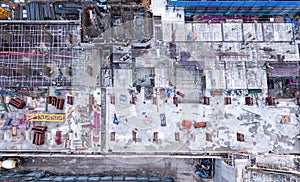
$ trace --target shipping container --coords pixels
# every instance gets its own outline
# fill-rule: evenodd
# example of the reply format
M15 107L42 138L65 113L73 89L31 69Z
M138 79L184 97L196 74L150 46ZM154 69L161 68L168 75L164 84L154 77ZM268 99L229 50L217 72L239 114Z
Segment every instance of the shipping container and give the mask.
M203 99L203 104L206 105L210 105L210 98L206 96L204 96Z
M210 133L206 133L206 141L212 142L212 135Z
M136 144L137 140L137 136L136 138L137 132L138 131L132 130L132 134L133 140Z
M132 97L131 104L136 104L137 97L135 96L137 95L132 94Z
M55 142L57 145L61 145L63 143L62 140L61 131L56 131L56 135Z
M56 109L63 110L64 106L65 99L60 99L62 98L58 99L57 100Z
M43 145L45 140L45 133L40 131L34 131L34 133L33 144L38 145Z
M246 141L244 139L244 134L240 133L237 133L237 141L242 142Z
M192 121L188 120L182 120L182 125L183 129L188 130L192 127Z
M206 122L196 122L194 125L195 128L206 128Z
M23 99L17 98L12 98L9 102L9 104L13 106L18 109L23 109L26 105L25 101L21 100Z
M266 97L266 101L265 104L271 106L277 105L276 104L275 98L271 97Z
M231 97L225 97L224 100L224 104L227 105L231 104Z
M158 136L158 132L154 132L153 135L153 141L157 143L158 143L158 139L159 141Z
M74 99L74 97L72 96L67 96L67 102L69 105L73 105Z
M183 98L185 97L185 94L181 93L183 92L177 91L176 94Z
M249 97L245 97L245 104L248 105L253 105L253 98L248 96Z

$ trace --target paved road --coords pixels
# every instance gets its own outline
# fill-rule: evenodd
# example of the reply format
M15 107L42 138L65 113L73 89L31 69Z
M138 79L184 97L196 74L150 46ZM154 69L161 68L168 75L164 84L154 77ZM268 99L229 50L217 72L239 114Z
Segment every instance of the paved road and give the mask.
M104 176L113 175L120 176L118 175L139 176L161 176L174 177L178 181L187 181L191 182L196 181L194 174L194 167L198 159L167 158L157 158L149 157L133 158L125 159L127 158L109 157L96 158L90 157L81 158L71 157L26 157L22 168L18 169L18 172L32 171L39 170L45 170L46 174L65 175L97 175Z

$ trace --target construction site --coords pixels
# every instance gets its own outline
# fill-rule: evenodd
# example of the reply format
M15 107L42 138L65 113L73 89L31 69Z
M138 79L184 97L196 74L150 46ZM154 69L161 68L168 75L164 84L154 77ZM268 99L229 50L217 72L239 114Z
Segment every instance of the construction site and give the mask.
M300 80L299 73L300 69L299 34L300 18L298 1L291 10L289 0L284 7L281 0L276 6L269 1L249 9L250 4L243 2L237 9L228 6L225 2L220 2L221 10L211 1L204 7L204 1L148 1L99 0L94 1L4 1L0 8L0 94L1 98L0 119L0 147L1 157L11 156L15 153L24 158L28 155L27 163L13 175L1 170L0 179L24 180L28 177L37 181L67 181L67 176L74 181L152 181L252 181L300 181L299 164L300 138ZM90 176L84 179L69 175L79 173L74 171L58 171L46 175L48 169L44 161L34 162L31 155L59 161L59 155L72 158L76 161L84 160L79 156L94 156L96 160L100 156L121 157L123 164L119 164L108 160L106 164L113 163L121 172L117 173L112 170L105 174L96 170L91 172L84 168ZM138 156L136 161L153 165L153 173L138 172L133 176L126 170L122 171L126 164L135 164L131 158ZM161 174L160 165L168 166L165 172ZM40 166L39 172L33 169L35 165ZM65 165L70 167L75 164L66 162ZM91 162L82 162L85 167ZM264 5L270 9L262 11Z

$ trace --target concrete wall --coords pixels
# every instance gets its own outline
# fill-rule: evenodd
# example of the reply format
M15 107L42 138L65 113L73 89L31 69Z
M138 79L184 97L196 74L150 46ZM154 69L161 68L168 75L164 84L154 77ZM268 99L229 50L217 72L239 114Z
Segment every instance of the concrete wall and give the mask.
M219 159L216 159L215 162L215 169L214 182L233 182L237 181L235 179L236 171L234 167L232 166L227 165L226 163Z

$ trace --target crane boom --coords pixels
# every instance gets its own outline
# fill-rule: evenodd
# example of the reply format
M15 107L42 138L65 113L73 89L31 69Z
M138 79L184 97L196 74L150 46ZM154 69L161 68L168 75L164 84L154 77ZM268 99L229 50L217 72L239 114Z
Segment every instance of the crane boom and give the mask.
M26 118L28 121L32 121L47 122L65 122L66 120L66 114L47 114L40 113L36 114L26 114Z

